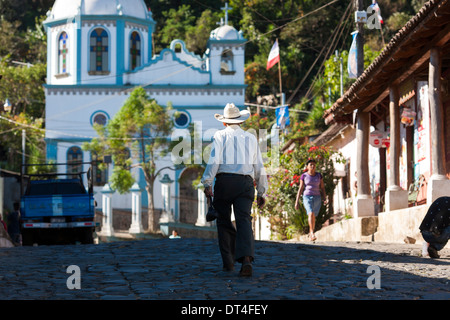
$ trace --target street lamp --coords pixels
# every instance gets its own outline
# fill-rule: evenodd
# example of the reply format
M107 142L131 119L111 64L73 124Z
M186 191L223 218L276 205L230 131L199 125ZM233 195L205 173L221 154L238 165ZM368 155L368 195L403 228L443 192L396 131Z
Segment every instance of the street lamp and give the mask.
M169 175L167 174L166 173L160 181L162 187L163 205L163 211L168 213L169 215L170 213L170 186L174 181L170 179Z

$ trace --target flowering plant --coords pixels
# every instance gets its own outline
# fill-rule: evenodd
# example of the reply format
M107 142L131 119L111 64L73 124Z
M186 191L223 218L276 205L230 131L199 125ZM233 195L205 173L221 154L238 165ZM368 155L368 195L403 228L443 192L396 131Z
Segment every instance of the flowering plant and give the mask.
M334 162L340 162L345 161L341 154L326 147L320 146L313 146L309 144L305 144L294 147L296 148L280 155L280 166L277 171L268 176L269 186L266 197L266 204L260 212L261 215L268 217L272 227L272 234L276 234L278 238L284 239L291 238L294 233L308 233L308 224L306 212L302 204L299 210L295 210L295 203L301 176L305 170L307 161L313 158L316 162L316 172L320 172L323 178L325 187L326 199L322 199L322 206L316 221L316 229L320 229L323 223L331 217L332 213L332 198L336 184Z

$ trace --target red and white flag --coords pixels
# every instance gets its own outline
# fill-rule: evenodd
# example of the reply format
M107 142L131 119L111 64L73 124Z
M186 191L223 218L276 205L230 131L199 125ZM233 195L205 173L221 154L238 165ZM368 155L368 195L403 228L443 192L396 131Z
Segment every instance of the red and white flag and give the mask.
M266 69L268 70L280 61L279 49L278 44L278 40L276 40L269 54L268 60Z
M383 19L381 15L381 12L377 2L374 0L372 4L372 5L369 6L372 7L377 14L378 19L381 24L383 24Z

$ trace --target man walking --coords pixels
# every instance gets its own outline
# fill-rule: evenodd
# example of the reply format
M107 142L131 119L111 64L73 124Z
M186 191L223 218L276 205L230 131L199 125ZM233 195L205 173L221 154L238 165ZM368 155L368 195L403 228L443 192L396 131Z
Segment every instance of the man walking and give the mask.
M254 242L252 226L251 208L255 195L255 181L257 193L257 204L261 208L265 202L263 196L268 186L267 179L258 142L255 136L241 129L239 125L250 117L249 111L240 111L233 103L229 103L225 106L223 115L215 114L216 120L223 122L226 128L217 132L214 136L213 145L208 163L201 181L205 188L205 194L209 197L214 196L213 205L218 212L217 225L219 245L222 258L224 271L233 271L235 260L243 264L240 271L240 276L252 276L252 263L254 259ZM236 223L236 229L231 221L231 206L233 206ZM214 192L212 186L215 177Z

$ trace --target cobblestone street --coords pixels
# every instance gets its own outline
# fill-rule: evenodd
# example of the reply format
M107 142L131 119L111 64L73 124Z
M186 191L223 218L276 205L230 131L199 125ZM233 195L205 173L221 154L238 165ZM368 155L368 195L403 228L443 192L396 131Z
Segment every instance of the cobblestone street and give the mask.
M156 239L150 240L113 242L96 245L71 245L5 248L0 249L0 299L17 299L96 300L107 299L196 300L211 300L350 299L380 299L384 300L401 299L413 300L420 299L450 299L450 279L449 275L450 251L447 247L441 251L441 259L421 258L421 245L365 243L319 243L273 242L257 241L253 276L249 278L239 278L239 264L234 272L223 272L216 240L188 239ZM73 277L78 276L69 266L79 267L79 288L68 289L76 282ZM375 271L368 267L375 266Z

